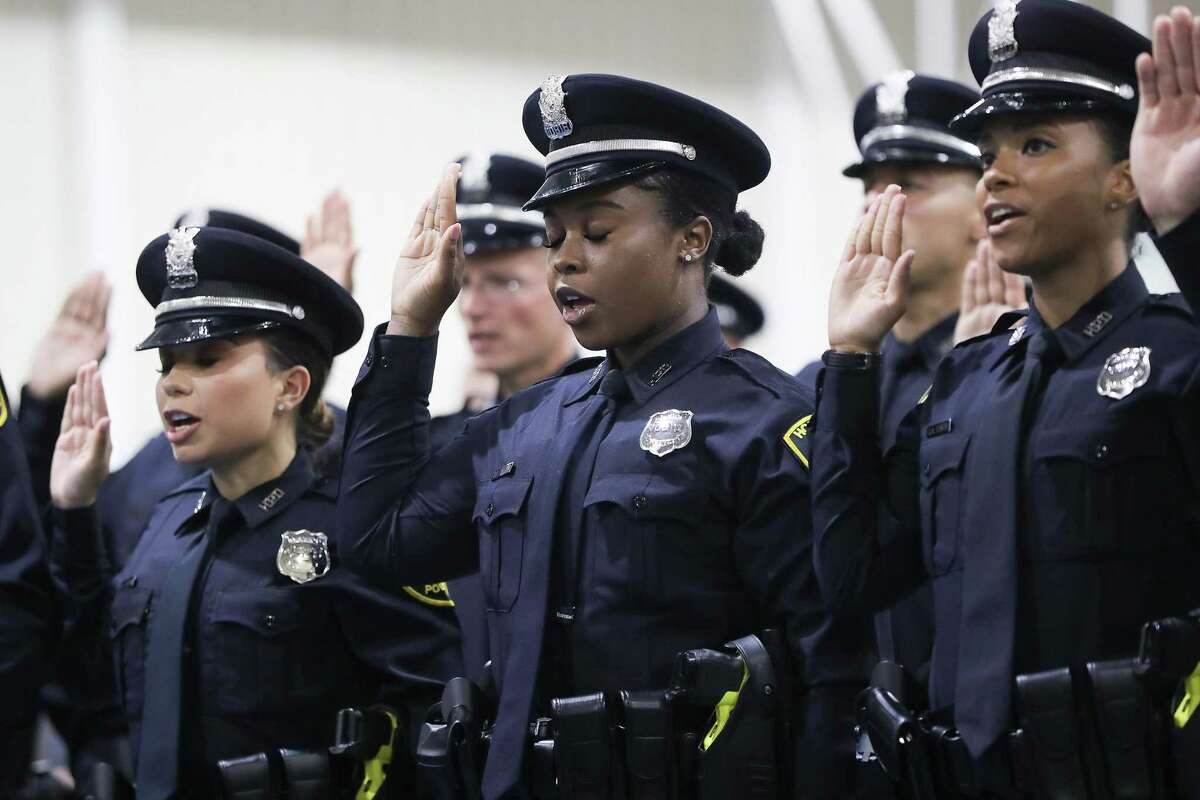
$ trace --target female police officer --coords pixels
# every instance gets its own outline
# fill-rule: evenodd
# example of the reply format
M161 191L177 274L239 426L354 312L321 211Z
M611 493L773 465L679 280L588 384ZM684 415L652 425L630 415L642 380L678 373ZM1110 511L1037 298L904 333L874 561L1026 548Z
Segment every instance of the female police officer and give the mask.
M108 422L102 386L94 363L82 368L69 396L52 469L51 492L56 514L56 561L73 595L104 608L110 618L118 675L136 753L138 797L213 796L210 774L218 760L282 748L311 749L329 745L338 708L370 702L385 692L406 714L400 725L417 725L440 684L459 669L452 613L414 587L391 594L368 588L343 568L331 540L336 484L313 476L308 453L328 439L334 422L319 397L333 357L353 345L361 333L362 315L351 295L313 266L270 242L231 229L180 228L147 244L137 264L138 286L156 309L155 330L138 348L158 348L162 369L155 397L176 460L209 468L162 499L124 567L110 582L91 507L108 467Z
M454 166L416 218L395 273L390 323L377 329L351 401L338 514L344 552L383 581L404 582L481 570L500 706L483 782L486 797L520 791L530 717L545 715L550 699L601 691L664 689L678 651L721 644L771 625L783 631L794 657L803 659L808 721L831 750L838 730L817 720L847 674L862 678L862 660L836 661L811 568L805 429L810 399L794 380L753 354L724 347L718 320L705 299L705 281L715 262L735 276L752 267L761 249L762 229L735 206L737 192L761 182L770 167L765 145L745 125L707 104L665 88L613 75L552 76L524 105L525 133L547 157L546 181L526 206L545 211L549 289L582 347L607 351L607 358L585 360L471 420L463 433L430 457L427 404L440 319L456 298L463 259L454 211ZM825 769L847 769L825 758Z
M831 291L830 336L814 443L816 562L823 589L835 605L882 605L931 572L936 615L931 690L934 705L949 709L985 788L1010 792L1014 777L1004 757L1014 705L1031 735L1038 780L1074 787L1155 778L1123 774L1120 753L1141 753L1139 733L1105 715L1103 668L1084 665L1133 653L1142 623L1200 606L1200 586L1192 574L1200 552L1195 532L1198 479L1195 456L1200 342L1193 319L1177 296L1150 296L1129 257L1139 191L1161 202L1169 175L1143 169L1135 186L1128 157L1136 103L1134 62L1151 43L1101 12L1064 0L1003 3L976 26L969 53L984 96L955 123L977 136L984 168L978 196L999 267L1031 278L1034 303L1021 323L960 345L939 365L931 390L905 421L895 444L882 459L874 435L878 344L903 309L910 253L899 253L904 198L895 186L872 205L853 234ZM1172 200L1176 226L1199 205L1193 192L1189 209ZM1148 141L1136 157L1170 155ZM1085 796L1078 787L1058 796Z

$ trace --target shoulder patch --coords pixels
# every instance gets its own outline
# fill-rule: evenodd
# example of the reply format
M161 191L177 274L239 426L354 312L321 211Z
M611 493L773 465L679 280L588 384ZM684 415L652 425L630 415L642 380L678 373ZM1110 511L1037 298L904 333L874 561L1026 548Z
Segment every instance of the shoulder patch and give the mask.
M437 607L454 607L454 603L450 596L447 582L402 587L404 592L424 604Z
M810 414L799 419L791 425L783 436L783 440L787 447L806 469L810 468L810 460L807 453L808 445L808 426L814 415Z
M0 429L4 426L8 420L9 416L9 411L6 397L4 392L0 389Z

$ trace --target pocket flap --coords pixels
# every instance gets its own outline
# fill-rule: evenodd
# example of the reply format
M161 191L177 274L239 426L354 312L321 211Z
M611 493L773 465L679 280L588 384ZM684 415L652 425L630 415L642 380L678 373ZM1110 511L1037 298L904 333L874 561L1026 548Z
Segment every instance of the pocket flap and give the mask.
M505 516L519 515L529 494L532 479L502 478L483 485L480 489L472 518L478 522L488 523Z
M1167 456L1170 434L1164 421L1160 419L1136 419L1132 417L1106 417L1099 420L1082 419L1080 424L1068 429L1047 430L1038 436L1032 445L1035 458L1066 458L1098 464L1119 463L1140 458Z
M116 638L126 628L132 625L142 625L148 617L151 597L152 593L150 589L142 587L130 587L122 584L116 589L111 608L111 635Z
M920 448L921 478L923 485L927 487L933 484L946 472L961 469L971 437L969 434L959 435L951 434L923 441Z
M589 489L584 502L585 507L603 503L612 503L624 509L630 516L645 519L671 519L690 524L696 524L705 513L705 496L699 492L666 484L650 476L640 475L609 475L597 479Z
M228 591L220 593L214 605L213 622L239 625L268 638L295 630L300 626L300 609L291 596L291 589L267 589L255 591Z

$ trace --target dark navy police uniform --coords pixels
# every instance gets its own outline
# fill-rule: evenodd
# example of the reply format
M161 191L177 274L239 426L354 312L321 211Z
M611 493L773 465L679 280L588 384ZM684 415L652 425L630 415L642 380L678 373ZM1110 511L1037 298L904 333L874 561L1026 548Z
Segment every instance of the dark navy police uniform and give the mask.
M807 430L811 396L799 383L750 352L726 349L714 310L623 372L609 359L585 359L468 421L464 432L431 456L427 407L437 339L390 336L377 329L350 402L338 525L344 555L369 574L390 585L480 571L500 706L483 781L485 797L521 792L530 719L546 715L549 698L610 689L665 689L679 651L711 646L773 626L782 632L797 666L791 680L801 698L795 712L805 785L814 795L845 796L822 783L830 772L843 778L850 739L833 733L846 721L846 705L866 676L859 629L839 630L825 613L811 565ZM713 108L663 88L613 76L552 77L525 105L529 138L550 155L546 182L531 202L535 207L550 197L671 164L717 176L735 190L760 182L768 167L765 147L745 126ZM574 131L574 138L547 139L547 132ZM621 131L637 140L611 142Z
M19 788L28 774L32 750L38 693L53 655L58 629L58 614L47 562L40 517L33 495L24 450L2 379L0 379L0 795Z
M332 743L336 709L381 699L397 705L407 739L397 757L407 763L425 708L439 696L441 682L461 671L456 625L443 595L420 584L385 592L367 587L342 565L333 532L337 482L313 472L308 454L302 450L283 474L231 502L218 495L207 472L168 493L157 506L124 566L113 570L91 509L56 512L54 560L72 597L97 610L111 632L120 693L132 731L140 797L209 796L215 761L280 748L319 749ZM181 228L148 244L138 263L139 286L156 307L156 328L140 348L161 347L280 328L312 339L329 358L351 346L361 332L362 316L350 295L316 268L265 240L223 228Z
M950 120L979 98L977 92L962 84L902 70L865 90L856 104L853 124L854 136L862 158L842 171L848 177L870 180L872 167L895 165L942 165L979 170L979 149L974 143L966 141L949 129ZM880 446L886 450L894 441L902 419L930 386L937 365L952 346L957 314L955 310L913 341L902 342L889 332L881 346L879 420ZM928 584L920 585L907 597L874 617L879 657L899 663L923 683L927 680L933 637L933 601ZM815 388L820 360L808 364L798 375L805 384Z
M884 607L930 576L934 589L935 633L930 690L934 707L947 709L989 785L1004 789L1002 738L1013 723L1014 677L1134 655L1142 624L1200 606L1200 587L1193 575L1200 552L1196 531L1198 477L1195 448L1200 342L1193 317L1178 296L1151 296L1132 264L1065 323L1050 331L1034 307L1012 331L1006 318L993 333L959 345L940 363L928 395L903 421L891 447L881 452L873 422L879 416L878 360L827 353L814 436L816 563L822 586L834 606ZM990 12L977 26L970 49L978 77L991 70L982 101L966 113L968 127L993 114L1048 110L1133 114L1133 60L1150 42L1091 8L1062 0L1026 0L1016 7L1002 6L989 32ZM1195 219L1165 239L1195 241ZM1047 757L1069 738L1035 742ZM1065 735L1075 735L1070 712L1061 719Z

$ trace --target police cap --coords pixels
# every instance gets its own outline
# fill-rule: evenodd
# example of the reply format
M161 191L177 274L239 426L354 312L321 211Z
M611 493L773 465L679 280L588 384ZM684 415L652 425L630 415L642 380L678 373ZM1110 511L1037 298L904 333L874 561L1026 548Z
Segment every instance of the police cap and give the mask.
M1151 49L1150 40L1115 19L1087 5L1066 0L1004 0L979 20L970 38L969 57L973 73L981 86L982 98L953 121L951 126L964 135L975 135L987 118L1015 113L1048 112L1114 113L1131 119L1137 114L1136 56Z
M234 230L253 235L271 242L295 254L300 254L300 243L288 235L269 225L253 218L231 211L208 208L196 208L185 212L175 222L171 228L209 226Z
M463 166L457 189L457 215L462 227L465 254L513 250L539 246L544 243L544 223L540 212L522 210L522 204L537 191L544 178L544 170L540 165L526 159L500 154L469 154L457 160Z
M891 74L866 90L857 103L854 118L854 134L861 156L860 161L845 168L843 175L860 178L871 165L888 163L945 164L980 168L978 147L950 131L949 121L978 99L978 92L952 81L916 74L909 70Z
M715 308L721 328L740 339L744 339L760 331L764 324L764 314L762 306L750 295L729 280L715 273L711 276L708 288L708 298Z
M735 194L761 183L770 169L770 156L765 144L749 127L730 115L702 101L661 86L621 76L597 74L551 76L525 102L522 122L528 139L546 158L544 183L526 203L525 209L540 208L557 197L666 166L675 167L711 178Z
M364 323L362 312L352 296L335 281L297 255L262 238L229 228L209 227L180 227L151 241L140 254L136 272L139 289L155 309L155 331L136 348L141 350L220 338L283 327L309 335L330 357L351 348L361 336Z

